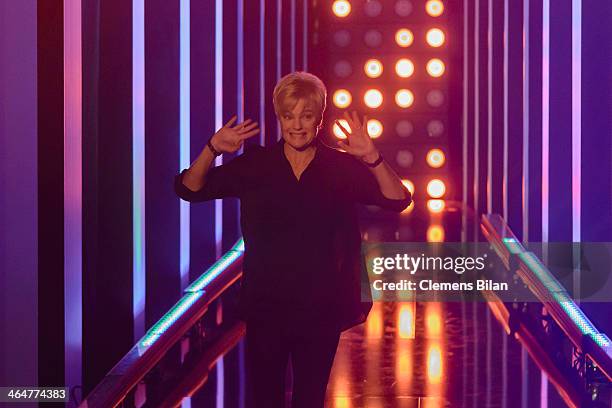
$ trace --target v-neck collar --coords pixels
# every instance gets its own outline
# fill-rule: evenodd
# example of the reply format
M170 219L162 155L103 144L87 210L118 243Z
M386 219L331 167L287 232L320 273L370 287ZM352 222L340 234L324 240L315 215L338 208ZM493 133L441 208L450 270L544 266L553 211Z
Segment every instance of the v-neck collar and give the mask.
M322 147L320 142L315 138L315 142L317 145L314 156L302 172L299 178L295 175L291 164L285 154L284 148L285 140L281 138L277 143L275 147L279 150L280 159L284 164L294 182L300 184L305 174L319 160L318 158L321 154Z

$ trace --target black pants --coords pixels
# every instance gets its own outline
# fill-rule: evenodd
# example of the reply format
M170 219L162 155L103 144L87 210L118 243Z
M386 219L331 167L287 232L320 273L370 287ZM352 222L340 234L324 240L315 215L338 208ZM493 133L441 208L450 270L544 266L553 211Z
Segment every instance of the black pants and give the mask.
M334 329L322 329L318 327L304 327L293 322L275 324L247 321L246 332L246 355L249 408L283 408L285 400L285 376L288 362L290 357L293 371L293 379L292 408L323 408L328 380L339 340L340 332Z

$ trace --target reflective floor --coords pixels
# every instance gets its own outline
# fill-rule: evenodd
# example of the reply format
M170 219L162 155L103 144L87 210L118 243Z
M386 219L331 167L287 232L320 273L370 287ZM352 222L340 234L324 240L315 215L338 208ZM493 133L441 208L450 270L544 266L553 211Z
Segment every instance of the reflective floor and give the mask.
M344 332L341 337L328 386L326 408L438 407L565 407L553 386L548 383L520 344L506 334L490 312L486 303L392 302L376 302L366 323ZM433 214L425 209L419 209L390 221L384 221L379 213L366 211L364 215L364 239L368 241L388 242L393 241L461 241L462 230L466 240L479 239L478 224L467 218L461 219L461 211L452 207L439 214ZM217 363L205 385L192 398L184 400L184 406L201 407L244 407L244 344L243 341ZM290 401L290 390L286 397Z
M483 305L403 302L405 303L376 303L366 324L352 329L343 335L336 357L328 389L328 407L467 407L502 406L510 393L520 392L521 364L520 348L508 346L505 335Z
M542 375L518 342L505 334L484 303L464 304L460 303L414 302L382 303L376 302L366 323L343 333L337 351L328 386L326 408L367 408L495 407L565 407L555 389L542 379ZM244 407L243 362L245 346L241 343L219 361L202 389L183 406L195 407ZM541 400L548 400L548 405L541 405ZM288 390L287 407L291 396Z

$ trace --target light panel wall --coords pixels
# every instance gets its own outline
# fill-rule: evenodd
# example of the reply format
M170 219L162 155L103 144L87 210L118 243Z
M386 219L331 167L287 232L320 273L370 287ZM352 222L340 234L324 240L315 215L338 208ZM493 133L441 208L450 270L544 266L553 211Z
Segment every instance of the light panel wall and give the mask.
M463 201L479 215L486 212L501 213L514 232L524 241L534 242L543 241L584 242L610 240L612 232L612 189L610 164L612 160L612 128L610 119L611 46L599 40L610 36L611 5L592 1L570 0L552 1L546 0L502 1L464 0L464 9L464 81L463 132L464 136ZM522 407L543 403L552 406L561 402L542 377L541 387L523 387L519 390ZM607 305L585 304L581 305L601 329L610 331ZM485 188L481 185L482 173L478 161L487 162ZM588 276L577 270L574 275L576 288ZM475 64L483 65L482 56L487 55L485 76ZM538 375L523 361L527 376ZM463 235L466 240L478 239L478 234ZM482 99L488 100L483 121ZM483 50L480 46L486 37L487 47ZM482 24L487 27L486 36L481 32ZM489 129L483 138L482 127Z

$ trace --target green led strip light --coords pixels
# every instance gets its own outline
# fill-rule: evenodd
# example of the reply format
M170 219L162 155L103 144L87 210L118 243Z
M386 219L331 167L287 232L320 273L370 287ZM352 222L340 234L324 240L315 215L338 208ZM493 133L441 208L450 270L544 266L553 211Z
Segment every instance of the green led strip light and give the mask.
M574 302L567 293L560 292L562 293L554 293L553 296L564 310L578 327L583 334L588 336L597 344L601 347L609 347L612 343L608 337L603 333L599 332L578 306Z
M552 292L553 297L559 304L584 335L591 337L600 347L607 347L611 345L610 339L604 334L599 332L578 306L574 302L552 274L548 270L533 253L524 252L519 254L520 259L524 262L550 292Z
M196 280L189 286L185 290L185 292L194 292L202 290L213 280L222 273L225 269L239 258L244 251L244 242L241 237L236 244L223 256Z
M243 238L240 238L233 247L185 290L185 295L153 326L152 326L139 343L141 347L149 347L183 315L204 293L203 291L208 284L217 277L230 265L244 253L244 243Z
M183 315L185 311L203 295L204 291L199 291L186 294L145 334L140 343L142 346L147 347L151 345L170 327L177 321L179 317Z
M504 245L508 250L511 254L518 254L524 252L524 248L522 246L515 238L511 237L506 237L502 239Z
M557 280L540 261L533 253L527 252L523 252L518 255L519 257L530 269L533 272L549 291L556 292L565 292L565 288L561 286Z
M548 290L552 293L553 297L576 325L580 330L583 335L587 335L597 344L604 349L612 345L611 340L603 333L599 332L588 318L569 296L565 289L535 255L530 252L526 252L520 243L514 237L505 237L502 240L505 247L513 254L518 254L519 258L524 262Z

